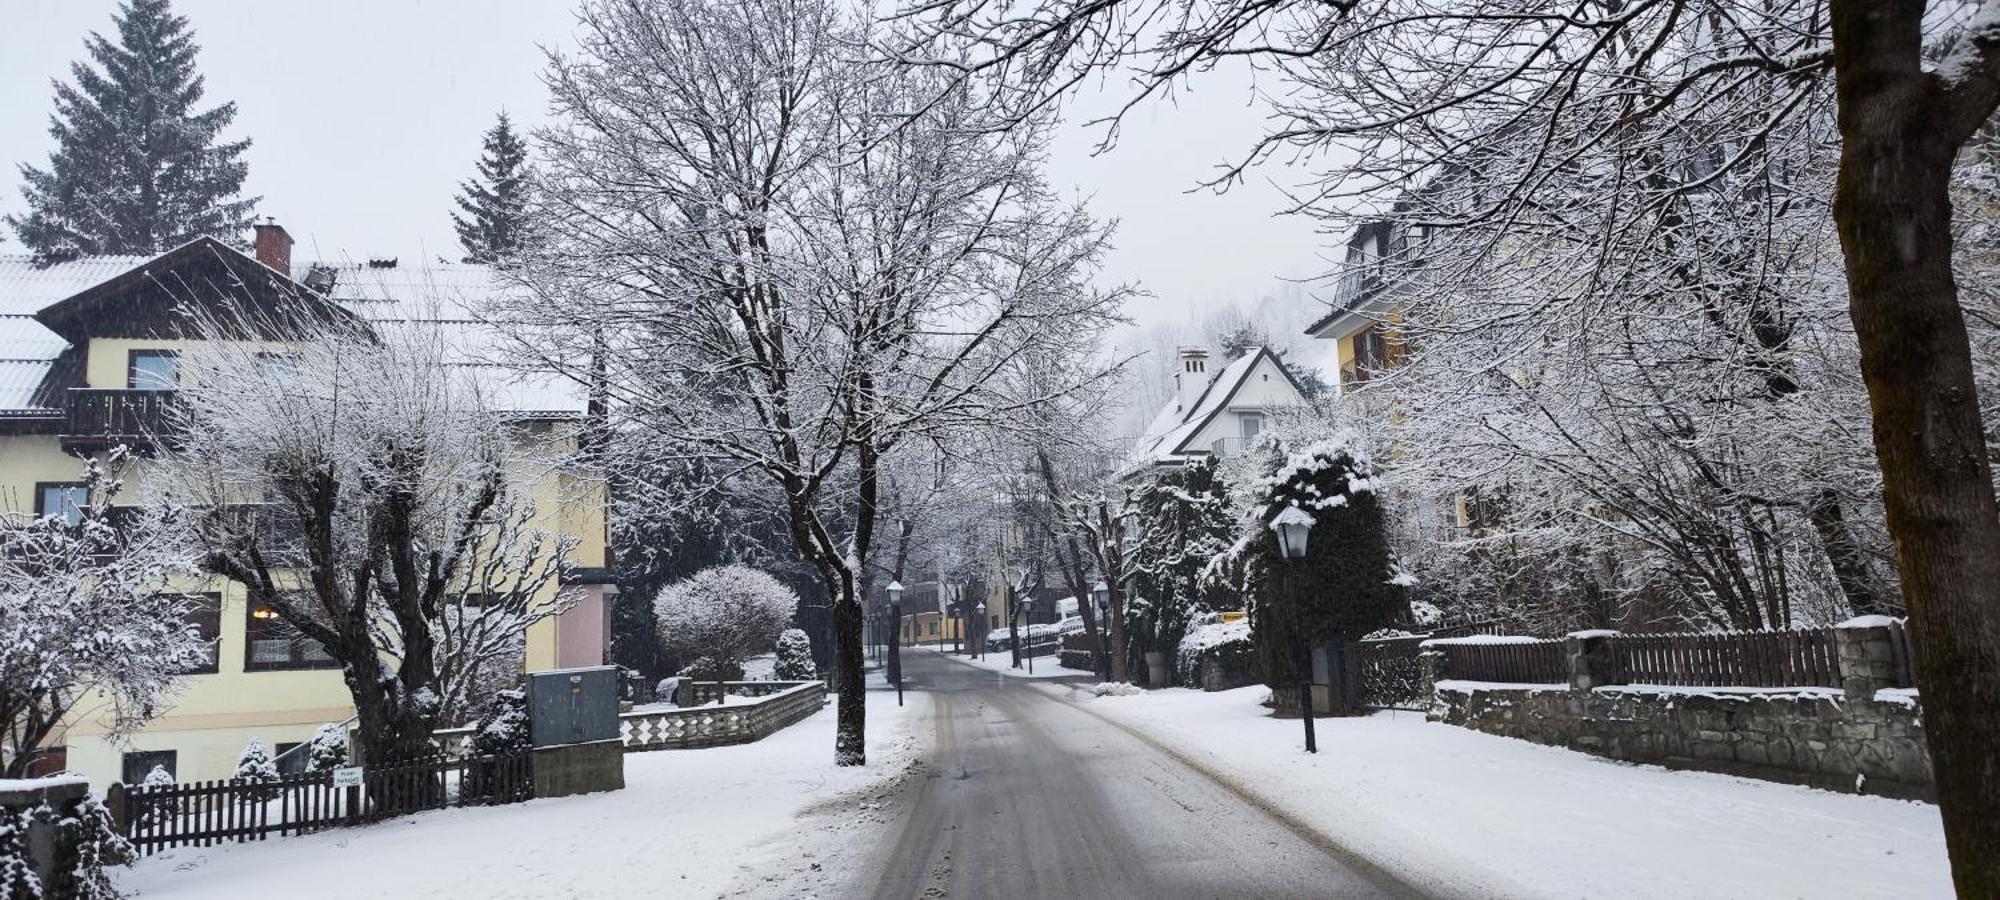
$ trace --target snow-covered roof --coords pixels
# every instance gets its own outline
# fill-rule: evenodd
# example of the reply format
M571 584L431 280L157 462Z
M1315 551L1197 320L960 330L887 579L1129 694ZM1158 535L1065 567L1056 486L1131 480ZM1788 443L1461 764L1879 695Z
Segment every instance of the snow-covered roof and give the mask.
M1260 347L1237 357L1215 375L1192 404L1184 405L1178 397L1170 400L1154 418L1120 469L1120 478L1150 467L1183 463L1193 455L1205 455L1205 451L1190 453L1187 446L1217 414L1221 412L1242 389L1260 360L1268 357L1277 366L1276 357L1266 348Z
M296 263L292 273L301 280L316 269L334 277L327 298L383 329L420 329L433 332L424 339L443 342L449 362L465 367L496 407L506 411L546 415L576 415L586 409L586 392L574 382L548 372L521 372L509 341L487 321L515 289L487 266L463 264L379 264L346 262ZM0 415L29 411L32 397L69 343L34 318L35 313L147 265L160 257L98 256L41 266L26 254L0 254Z

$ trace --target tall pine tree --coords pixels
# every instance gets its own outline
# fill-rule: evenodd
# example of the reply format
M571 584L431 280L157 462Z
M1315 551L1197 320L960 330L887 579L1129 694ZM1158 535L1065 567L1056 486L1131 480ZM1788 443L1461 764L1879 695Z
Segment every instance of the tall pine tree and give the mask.
M455 199L463 214L453 213L454 224L465 253L463 261L469 263L497 264L515 256L522 248L526 238L527 146L513 129L505 112L498 114L496 125L484 134L483 154L478 164L478 177L462 182L462 193Z
M239 245L253 218L255 199L239 197L248 166L241 158L251 141L216 142L237 113L233 102L196 113L205 89L194 65L198 50L185 18L172 13L168 0L127 0L115 16L116 43L94 32L85 44L92 61L72 63L73 84L57 84L50 133L58 142L47 170L21 166L29 214L6 219L24 244L42 257L76 254L151 254L205 235Z

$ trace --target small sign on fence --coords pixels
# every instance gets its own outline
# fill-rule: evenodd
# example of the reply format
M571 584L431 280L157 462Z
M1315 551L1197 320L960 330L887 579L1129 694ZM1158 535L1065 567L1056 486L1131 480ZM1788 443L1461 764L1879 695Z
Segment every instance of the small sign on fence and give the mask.
M346 766L333 769L333 787L338 788L361 787L363 783L364 766Z

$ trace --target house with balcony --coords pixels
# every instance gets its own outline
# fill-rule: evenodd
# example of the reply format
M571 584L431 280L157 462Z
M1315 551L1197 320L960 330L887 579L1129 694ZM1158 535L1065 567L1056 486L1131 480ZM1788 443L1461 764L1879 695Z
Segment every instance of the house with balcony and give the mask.
M1406 245L1393 222L1381 221L1362 224L1348 239L1343 270L1330 304L1329 312L1308 326L1305 332L1312 337L1335 342L1338 376L1336 390L1342 395L1363 385L1396 365L1404 354L1404 342L1397 326L1398 316L1392 292L1388 290L1384 272L1384 263L1404 251Z
M201 339L182 312L189 303L270 312L242 338L282 346L288 335L267 332L292 316L358 318L374 329L421 328L452 348L452 365L463 365L512 426L517 439L572 460L588 407L583 392L552 377L522 372L484 353L499 343L479 331L477 307L494 304L508 288L485 267L466 265L402 267L388 260L300 265L295 281L290 237L277 225L260 225L252 255L204 238L152 257L87 257L58 261L0 254L0 516L75 516L84 499L78 479L85 459L125 445L137 455L121 502L143 496L148 453L172 437L168 414L179 386L177 359ZM215 577L184 589L201 600L189 624L213 644L208 662L189 674L172 707L137 734L114 742L87 701L64 724L61 744L36 765L41 770L70 769L99 785L140 779L156 764L183 780L228 777L244 744L254 737L279 751L308 740L320 724L346 722L354 714L340 669L328 654L269 609L249 602L241 586ZM602 474L580 463L518 474L515 488L533 501L540 529L574 538L573 568L553 590L568 591L575 605L531 628L521 654L528 671L602 664L609 640L609 555Z
M1119 480L1138 480L1164 468L1180 466L1197 457L1225 457L1242 451L1268 427L1277 411L1306 404L1306 392L1271 350L1260 346L1213 369L1206 347L1182 347L1176 355L1175 397L1158 412L1120 469Z

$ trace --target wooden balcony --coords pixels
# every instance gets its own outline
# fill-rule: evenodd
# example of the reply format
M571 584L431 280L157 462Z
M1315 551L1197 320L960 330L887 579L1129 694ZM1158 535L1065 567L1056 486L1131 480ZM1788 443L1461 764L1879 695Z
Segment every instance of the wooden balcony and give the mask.
M121 444L140 451L148 449L172 427L169 411L176 398L175 391L77 388L69 390L61 439L62 448L67 452L98 452Z

